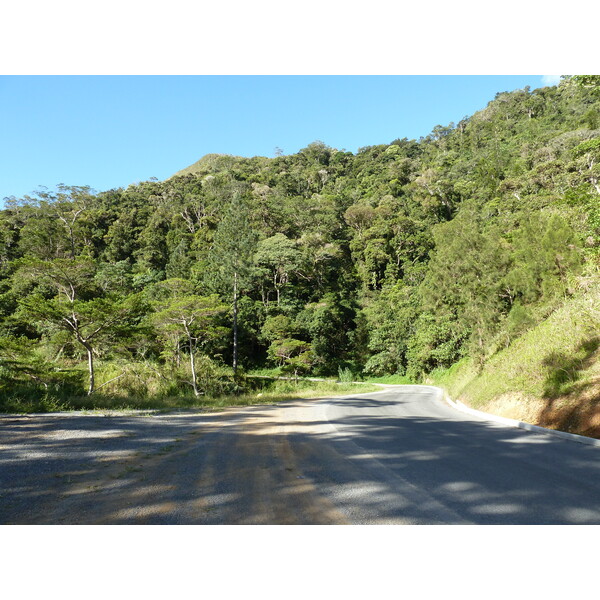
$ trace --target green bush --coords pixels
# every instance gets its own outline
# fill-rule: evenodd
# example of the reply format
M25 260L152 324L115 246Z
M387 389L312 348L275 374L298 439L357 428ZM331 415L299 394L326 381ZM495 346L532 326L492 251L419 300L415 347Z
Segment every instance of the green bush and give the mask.
M338 381L342 383L350 383L355 381L355 377L351 370L347 367L344 368L340 367L338 369Z

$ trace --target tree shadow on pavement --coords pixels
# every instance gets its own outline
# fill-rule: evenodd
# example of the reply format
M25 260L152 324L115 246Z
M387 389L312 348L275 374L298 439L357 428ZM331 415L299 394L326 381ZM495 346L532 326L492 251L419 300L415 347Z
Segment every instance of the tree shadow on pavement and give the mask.
M0 420L2 451L0 459L0 523L195 524L475 523L482 524L600 524L600 465L595 448L474 419L398 415L394 408L403 403L420 403L417 395L398 401L386 397L333 399L326 401L327 418L307 421L297 417L309 403L301 401L224 413L131 417L55 416Z

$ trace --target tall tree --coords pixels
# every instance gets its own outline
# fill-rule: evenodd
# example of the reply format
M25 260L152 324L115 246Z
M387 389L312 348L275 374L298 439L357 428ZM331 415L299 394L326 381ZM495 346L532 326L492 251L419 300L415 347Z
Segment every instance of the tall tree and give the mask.
M231 299L233 313L233 362L234 379L238 374L238 302L240 295L247 291L251 287L252 266L252 258L257 244L257 235L250 225L250 211L240 192L235 191L226 212L215 233L214 241L208 257L208 268L204 279L211 288L227 296Z
M218 337L223 334L223 328L218 326L214 319L226 309L220 302L216 295L205 297L193 293L191 286L187 281L180 279L169 279L157 285L165 296L154 303L155 311L151 319L158 331L166 336L174 335L178 345L183 339L189 351L190 367L192 379L191 383L195 396L201 395L197 380L196 363L196 353L199 346Z
M94 358L101 339L128 326L127 320L140 309L136 296L125 297L114 294L100 296L91 283L95 267L94 263L88 259L56 259L51 261L30 260L25 262L17 273L17 277L28 277L33 278L52 289L55 295L49 298L39 292L27 296L20 301L21 314L40 324L48 323L66 332L85 350L87 356L89 379L88 396L96 390Z
M290 274L299 268L301 257L301 253L294 241L289 239L284 234L278 233L273 236L261 241L258 246L254 259L261 272L268 276L276 294L277 305L280 305L281 290L289 281ZM268 303L269 290L267 290L266 295Z

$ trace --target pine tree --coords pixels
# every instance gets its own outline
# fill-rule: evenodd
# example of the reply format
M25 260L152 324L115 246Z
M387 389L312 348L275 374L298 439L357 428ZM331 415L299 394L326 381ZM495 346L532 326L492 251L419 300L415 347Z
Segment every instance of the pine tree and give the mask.
M234 378L237 378L238 366L238 302L240 295L250 288L253 263L252 261L257 242L257 235L250 225L249 220L250 210L239 192L235 192L224 217L220 223L216 231L213 244L208 257L208 268L205 278L206 283L213 289L231 298L233 313L233 364Z

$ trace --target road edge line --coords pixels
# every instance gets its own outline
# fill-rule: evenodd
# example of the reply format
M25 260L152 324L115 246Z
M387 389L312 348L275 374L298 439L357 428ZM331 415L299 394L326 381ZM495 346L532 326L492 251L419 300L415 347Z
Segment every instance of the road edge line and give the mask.
M459 411L473 415L502 424L527 430L532 432L548 434L578 443L598 447L600 447L600 440L576 434L546 428L521 421L491 414L473 409L465 405L461 402L452 400L445 389L434 386L423 386L439 390L442 399L452 407Z

